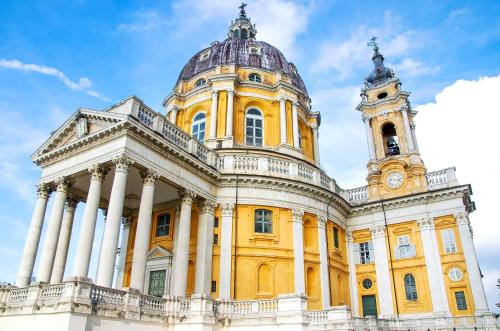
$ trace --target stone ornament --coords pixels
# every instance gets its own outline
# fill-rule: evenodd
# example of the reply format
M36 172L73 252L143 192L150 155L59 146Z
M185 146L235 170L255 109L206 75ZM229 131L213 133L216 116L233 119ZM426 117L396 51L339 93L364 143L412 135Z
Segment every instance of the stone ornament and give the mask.
M48 199L52 190L47 184L42 182L43 183L39 183L36 187L37 193L37 197L40 198L44 199Z
M347 242L349 243L353 243L354 241L353 232L351 231L347 231L346 234Z
M152 170L149 169L140 173L142 180L143 185L154 185L159 178L160 177L158 173Z
M183 190L179 190L178 193L179 194L181 198L182 204L187 204L191 205L194 199L197 195L195 191L188 189L181 189Z
M302 222L302 221L304 214L304 210L302 209L292 209L292 214L294 223L295 222Z
M91 166L90 166L88 170L88 171L91 175L91 180L94 180L99 181L102 183L104 180L109 170L107 168L100 164L95 164Z
M216 203L213 201L209 200L205 200L201 205L200 212L203 213L207 213L211 215L213 215L215 211Z
M123 172L127 172L129 167L133 164L134 164L134 161L130 158L124 154L122 154L113 159L113 162L115 166L115 171Z
M327 220L326 216L318 216L317 221L317 226L320 228L324 229L326 225L327 221Z
M385 226L383 225L376 225L371 228L370 229L371 234L373 239L384 237L386 236L385 230Z
M77 205L80 201L79 197L73 194L69 194L66 201L66 207L69 208L76 208Z
M231 216L233 215L233 211L235 206L233 203L225 203L221 205L222 213L223 216Z
M465 212L462 212L454 214L456 221L459 226L462 225L470 225L470 223L467 215Z
M65 177L59 177L55 182L56 186L57 186L56 190L59 192L61 192L68 193L68 192L72 185L72 183L69 178Z
M433 218L427 217L423 217L425 218L417 219L417 224L419 227L421 231L426 230L431 230L435 228L434 222Z
M75 118L75 120L77 135L78 138L81 138L87 135L88 133L88 121L84 114L79 113Z

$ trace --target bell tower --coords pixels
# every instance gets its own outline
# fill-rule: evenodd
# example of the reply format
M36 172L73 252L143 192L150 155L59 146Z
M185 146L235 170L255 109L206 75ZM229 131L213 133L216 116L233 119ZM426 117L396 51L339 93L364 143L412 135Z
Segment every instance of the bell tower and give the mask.
M385 199L420 192L427 190L425 177L426 169L420 156L416 139L414 119L416 112L412 109L408 100L410 93L402 90L400 81L391 69L384 66L384 57L380 52L375 36L367 45L373 47L374 54L372 58L374 69L365 80L365 85L361 92L362 102L355 108L361 112L365 126L369 151L368 174L367 178L368 184L368 194L369 200Z

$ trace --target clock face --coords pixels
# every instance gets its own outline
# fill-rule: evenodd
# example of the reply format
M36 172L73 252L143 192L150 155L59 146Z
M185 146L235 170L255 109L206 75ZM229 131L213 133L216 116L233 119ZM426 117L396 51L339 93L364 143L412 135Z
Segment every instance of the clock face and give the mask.
M401 186L403 182L403 177L401 173L397 172L391 172L387 177L386 182L388 186L389 187L393 189L397 188Z

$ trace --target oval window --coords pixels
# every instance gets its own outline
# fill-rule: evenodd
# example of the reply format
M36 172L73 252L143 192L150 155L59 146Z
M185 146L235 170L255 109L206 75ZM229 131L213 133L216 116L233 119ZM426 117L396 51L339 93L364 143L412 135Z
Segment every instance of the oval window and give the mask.
M370 289L372 286L372 280L368 279L364 279L362 282L362 285L364 289Z
M383 92L377 95L378 100L379 99L382 99L387 97L388 93L387 95L387 92Z
M463 275L462 271L458 268L455 267L455 268L450 269L448 275L451 280L456 282L462 280L463 276Z

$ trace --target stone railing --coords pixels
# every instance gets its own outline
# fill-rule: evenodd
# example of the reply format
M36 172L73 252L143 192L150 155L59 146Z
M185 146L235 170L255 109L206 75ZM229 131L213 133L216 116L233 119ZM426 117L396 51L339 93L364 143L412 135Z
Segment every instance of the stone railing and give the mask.
M433 190L437 189L450 187L458 185L458 181L457 181L454 167L444 169L427 173L426 178L427 182L427 186L429 190Z
M219 155L218 165L218 169L222 174L241 173L245 173L284 178L291 179L312 184L323 188L331 192L340 193L340 189L334 180L321 170L300 160L282 157L278 154L249 154L244 155L238 154L225 154Z
M191 328L211 330L223 325L240 326L246 328L253 326L265 326L266 330L298 329L319 330L409 330L438 330L465 329L496 330L495 319L492 315L461 317L446 317L406 319L351 318L349 306L338 306L319 311L306 311L307 298L299 295L280 295L277 299L263 300L235 301L230 299L216 300L204 295L194 295L189 298L184 298L172 296L156 297L141 294L133 290L118 290L96 286L87 282L80 282L75 280L53 285L36 285L19 289L12 286L0 286L0 324L10 317L14 317L19 330L23 329L22 321L18 315L25 315L25 325L30 325L29 320L35 319L38 314L47 314L76 313L81 317L93 315L92 320L95 324L101 317L109 328L115 320L117 329L126 324L135 325L137 329L147 326L148 330L163 330L171 326L182 325L186 328Z
M361 186L363 187L359 187L351 189L345 190L342 195L344 196L344 197L350 204L355 205L363 203L367 201L368 199L368 190L367 186Z

